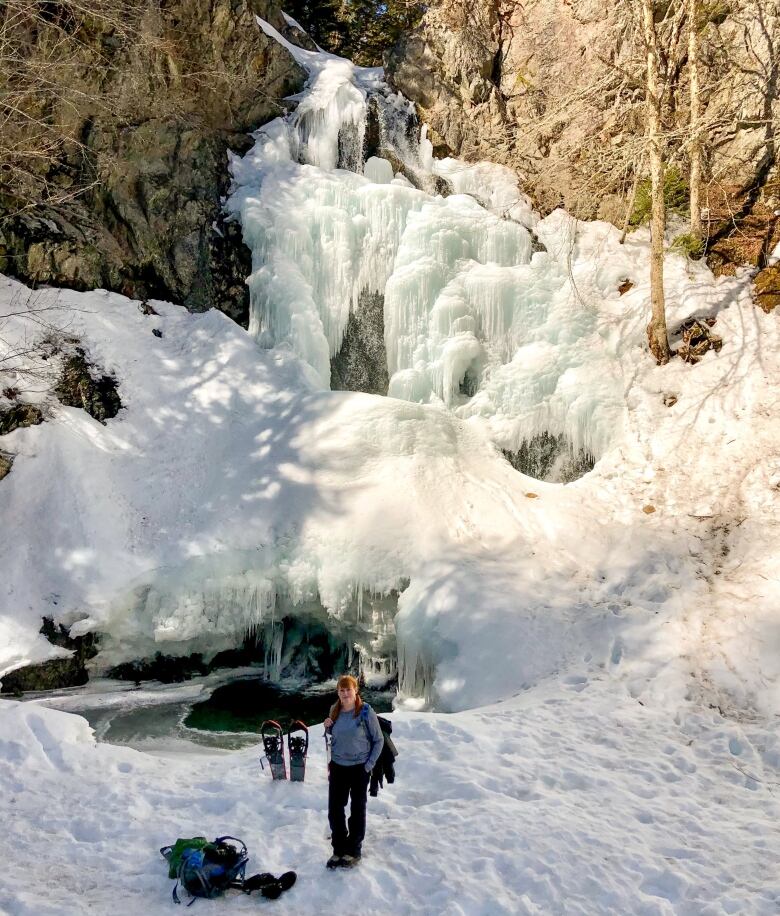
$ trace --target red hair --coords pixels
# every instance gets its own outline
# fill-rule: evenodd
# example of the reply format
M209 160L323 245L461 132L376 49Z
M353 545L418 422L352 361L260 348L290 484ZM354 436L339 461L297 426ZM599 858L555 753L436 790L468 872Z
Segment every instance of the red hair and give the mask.
M354 717L359 717L363 703L363 699L359 696L359 685L357 680L352 675L346 674L338 678L337 686L337 690L347 687L354 688L356 695L356 699L354 711ZM341 712L341 702L339 698L330 710L330 718L335 722Z

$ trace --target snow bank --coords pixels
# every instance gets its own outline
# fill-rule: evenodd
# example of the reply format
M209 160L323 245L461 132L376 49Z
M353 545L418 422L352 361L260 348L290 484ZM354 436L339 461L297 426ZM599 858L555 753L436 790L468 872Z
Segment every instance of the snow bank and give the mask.
M128 916L171 913L171 884L158 849L180 836L233 834L242 838L250 850L249 872L297 870L298 884L273 905L274 912L302 914L366 910L380 914L482 914L749 913L759 916L776 914L780 892L775 866L780 845L780 806L774 792L780 761L777 732L724 720L714 711L681 710L673 723L665 710L650 709L613 690L603 678L571 677L523 698L457 715L395 713L393 735L400 750L396 782L369 801L367 837L361 867L348 873L327 873L325 750L314 727L305 784L275 783L260 768L258 747L231 753L199 752L155 754L95 743L84 719L31 704L0 702L0 817L15 828L0 835L3 870L0 907L12 916L66 916L87 911L105 916L118 908ZM228 899L195 904L205 912L253 913L265 903L233 891Z

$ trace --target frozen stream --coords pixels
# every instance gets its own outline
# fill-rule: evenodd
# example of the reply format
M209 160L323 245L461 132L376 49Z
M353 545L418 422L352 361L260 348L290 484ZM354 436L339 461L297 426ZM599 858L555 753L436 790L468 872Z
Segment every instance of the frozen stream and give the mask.
M132 690L115 681L96 681L88 688L56 692L32 697L30 701L83 716L94 730L98 741L149 751L181 750L182 745L234 750L259 744L258 731L264 719L276 719L285 729L294 719L300 719L311 727L323 721L335 696L334 682L315 684L291 680L276 685L249 672L236 678L234 672L220 672L182 685L149 684ZM395 691L364 689L361 695L379 712L390 711ZM320 737L316 728L311 737Z

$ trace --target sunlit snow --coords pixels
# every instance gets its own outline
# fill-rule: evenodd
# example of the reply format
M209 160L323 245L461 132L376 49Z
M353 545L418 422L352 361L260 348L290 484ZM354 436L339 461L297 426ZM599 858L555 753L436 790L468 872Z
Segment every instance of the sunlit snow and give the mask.
M258 130L252 151L229 164L235 185L227 207L239 218L253 259L249 334L216 310L200 315L157 301L153 317L119 294L29 289L0 279L1 352L38 345L43 332L79 342L95 365L116 375L124 409L104 426L52 397L60 355L31 384L23 359L2 362L0 392L14 386L45 411L46 422L2 437L14 467L0 483L0 673L65 653L38 633L43 615L103 638L95 667L160 652L212 654L263 633L266 674L280 674L285 650L277 621L315 617L342 633L368 675L393 676L395 641L401 702L394 716L399 781L370 803L365 862L352 874L326 874L325 763L316 734L305 785L271 784L254 748L228 754L162 741L139 750L96 743L85 721L40 703L78 709L79 698L0 703L0 812L9 828L0 837L0 910L13 916L171 912L170 887L158 848L179 836L235 834L250 844L250 872L298 870L299 884L274 906L279 913L568 914L775 914L778 909L780 649L777 543L780 536L780 339L776 319L752 305L748 272L716 280L703 264L667 256L666 291L670 329L692 314L714 318L724 346L697 365L654 366L644 339L649 313L648 234L637 230L623 244L610 224L577 222L560 210L540 220L505 167L434 159L427 135L400 130L412 108L383 84L382 71L292 46L262 21L310 73L294 111ZM390 397L329 390L330 358L339 351L350 313L365 290L383 296ZM599 459L592 473L565 487L517 473L501 454L542 433L560 436ZM370 105L378 106L387 156L362 157ZM265 902L237 895L196 909L253 912ZM166 692L155 688L101 701L145 705Z

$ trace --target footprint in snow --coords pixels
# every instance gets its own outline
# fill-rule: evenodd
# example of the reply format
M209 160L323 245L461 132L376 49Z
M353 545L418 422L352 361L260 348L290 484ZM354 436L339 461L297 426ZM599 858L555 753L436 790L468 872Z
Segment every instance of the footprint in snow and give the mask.
M680 899L687 886L685 879L669 870L658 870L650 872L640 886L640 890L647 895L666 899L673 903Z
M563 681L564 686L576 692L582 692L588 684L588 677L577 675L569 675L564 678Z
M30 729L39 743L44 754L54 768L59 770L66 771L70 769L65 763L59 743L51 734L42 718L32 714L28 719Z

